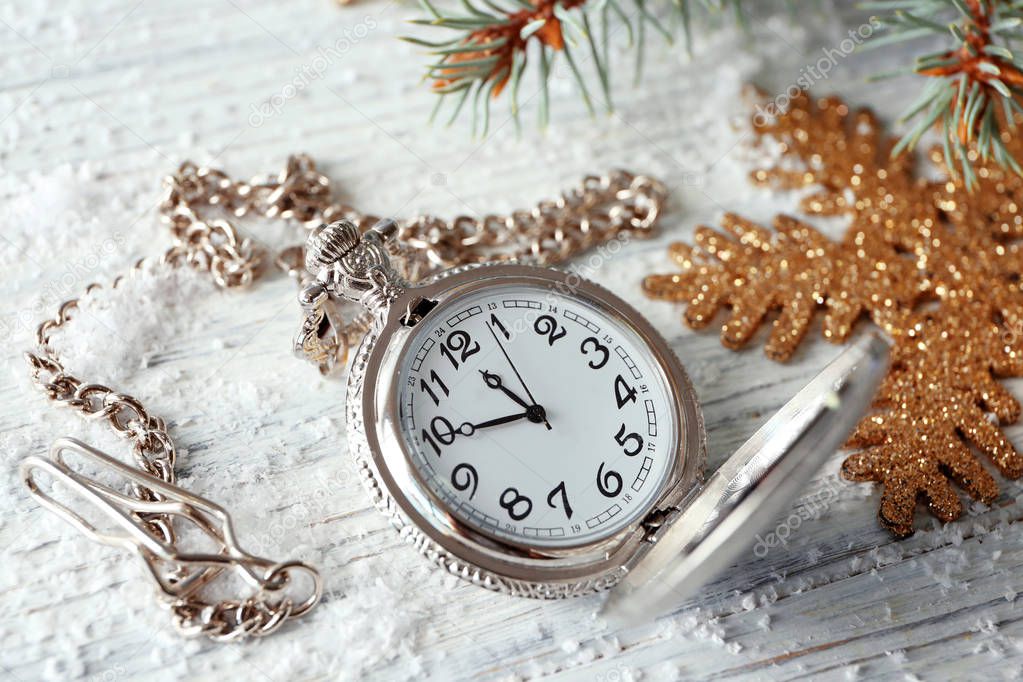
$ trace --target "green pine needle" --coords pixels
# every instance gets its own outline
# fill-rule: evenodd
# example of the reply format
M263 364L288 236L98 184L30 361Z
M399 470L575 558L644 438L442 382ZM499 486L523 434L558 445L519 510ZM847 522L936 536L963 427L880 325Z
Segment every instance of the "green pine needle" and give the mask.
M691 47L692 23L696 13L732 16L745 27L744 0L670 0L666 5L645 0L535 0L463 0L459 0L459 11L441 10L429 0L419 0L427 16L410 22L415 25L461 31L461 37L439 42L412 37L403 38L441 59L428 66L425 78L434 81L433 90L442 96L455 94L455 116L462 111L472 85L472 115L477 133L485 122L491 96L508 80L511 114L518 125L520 89L526 69L532 67L538 75L540 125L545 128L550 118L549 84L552 60L562 51L584 103L591 114L595 109L590 88L599 87L605 111L614 110L610 39L621 40L636 51L635 73L638 81L642 74L646 32L649 26L671 45L680 25L687 51ZM565 43L557 49L547 42L550 38L545 27L555 20ZM528 46L535 45L536 58L527 59ZM785 0L785 6L792 12L793 0ZM549 8L550 14L538 11L541 6Z
M972 189L978 180L970 149L984 162L990 160L1015 173L1020 166L1002 142L1003 129L1013 129L1020 106L1016 100L1023 92L1009 84L1023 79L1023 70L1011 45L1023 36L1023 3L1018 0L983 2L978 17L966 0L899 0L862 3L863 7L888 13L881 20L883 31L868 42L869 48L913 40L925 34L947 36L948 43L943 51L917 57L913 71L930 79L920 97L902 118L914 120L914 124L893 149L893 156L913 149L925 133L938 128L946 166L954 177L960 177Z
M670 44L681 34L686 50L691 48L697 13L709 19L726 16L748 31L748 20L742 8L753 0L672 0L653 3L646 0L458 0L457 10L438 9L430 0L419 0L427 16L411 23L456 31L460 36L443 41L404 38L436 57L425 73L439 99L431 120L450 94L455 103L449 122L454 122L470 99L473 131L488 134L491 100L508 85L506 96L517 128L520 124L520 103L536 98L541 129L550 121L550 84L553 60L562 52L587 111L594 112L593 88L599 88L605 110L614 111L610 40L615 39L635 50L635 78L641 79L648 28ZM1015 129L1017 116L1023 116L1023 47L1023 0L985 0L978 5L970 0L868 0L859 7L877 12L879 29L859 49L877 49L922 38L945 40L944 49L918 56L908 66L873 76L877 78L905 77L914 72L921 85L921 94L902 116L909 129L892 149L893 156L912 150L930 131L938 131L948 170L971 186L977 178L972 159L991 160L1016 173L1021 167L1002 141L1003 131ZM536 73L536 92L523 100L520 96L527 69ZM813 0L784 0L790 14ZM983 15L974 17L974 7L980 6Z

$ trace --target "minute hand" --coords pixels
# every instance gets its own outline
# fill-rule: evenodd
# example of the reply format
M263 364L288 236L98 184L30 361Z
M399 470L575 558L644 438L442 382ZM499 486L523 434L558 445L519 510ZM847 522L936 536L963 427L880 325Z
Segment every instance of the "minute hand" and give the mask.
M510 357L490 323L487 323L486 325L502 353L518 379L523 388L534 405L538 404ZM544 415L543 421L549 431L552 427Z

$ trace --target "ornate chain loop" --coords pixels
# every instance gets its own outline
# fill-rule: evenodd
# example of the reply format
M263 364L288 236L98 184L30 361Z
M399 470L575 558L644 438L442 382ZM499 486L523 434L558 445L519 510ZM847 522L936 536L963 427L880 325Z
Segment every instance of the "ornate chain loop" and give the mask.
M82 297L61 304L54 318L40 323L36 334L37 347L26 355L32 379L52 401L72 407L87 418L105 420L116 433L129 441L139 474L128 487L138 503L126 512L144 532L131 541L144 557L167 596L182 633L224 640L269 634L289 618L310 610L318 597L318 573L303 564L267 565L267 560L247 555L216 533L231 558L220 563L244 570L257 591L247 599L208 603L189 590L170 589L191 568L186 553L175 545L174 518L181 513L144 511L169 499L182 500L188 517L199 507L220 509L175 487L176 450L164 420L149 413L138 399L100 384L88 383L70 373L50 343L54 333L64 328L81 304ZM458 216L448 221L423 215L393 224L397 237L386 242L389 254L403 277L411 282L444 268L485 261L527 259L540 264L554 264L623 233L641 237L650 235L659 217L667 194L661 183L649 177L617 171L605 176L587 176L577 187L527 210L504 216ZM209 273L216 285L226 289L250 285L259 275L265 251L239 233L230 219L252 216L293 221L310 230L324 224L347 219L364 233L380 219L334 201L329 181L306 155L291 156L279 174L257 177L245 182L231 180L223 171L186 162L167 178L160 212L174 243L160 258L138 260L125 276L112 280L113 289L154 263L190 266ZM302 301L314 314L304 323L303 350L325 369L344 364L348 349L359 340L369 321L364 315L342 324L340 313L323 309L324 300ZM276 595L298 569L312 572L317 586L315 598L298 606ZM306 286L312 283L300 266L304 257L300 248L291 247L279 255L275 263ZM67 476L97 503L111 508L110 500L97 492L97 485L51 466L50 471ZM26 482L35 494L70 520L80 517L46 497L26 474ZM225 567L209 569L207 560L192 575L207 581ZM145 548L151 542L159 542L167 556L161 558ZM96 283L87 286L83 298L102 288ZM34 468L44 467L35 457Z
M413 282L437 270L470 263L529 258L541 264L554 264L625 232L637 237L649 236L659 218L667 195L664 186L656 179L619 170L603 176L586 176L580 184L555 199L541 202L531 210L515 212L507 216L488 215L481 217L462 215L447 221L427 214L398 222L395 239L391 240L392 257L398 257L403 277ZM203 217L214 207L236 217L252 215L298 221L309 230L341 219L351 222L364 232L381 220L379 216L364 214L346 204L333 202L329 179L318 171L309 156L293 156L277 176L258 177L246 182L233 182L221 171L186 163L165 180L167 194L160 211L189 264L209 270L222 288L250 284L261 258L248 239L240 238L227 220Z

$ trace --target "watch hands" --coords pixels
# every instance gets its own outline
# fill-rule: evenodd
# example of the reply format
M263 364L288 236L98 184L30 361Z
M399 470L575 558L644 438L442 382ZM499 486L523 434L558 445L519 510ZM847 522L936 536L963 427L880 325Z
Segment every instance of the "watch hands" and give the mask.
M545 410L542 406L535 404L529 405L519 396L513 391L504 385L499 375L484 370L480 370L486 384L489 388L500 390L517 403L526 408L525 416L531 421L535 423L542 423L546 424L548 429L552 428L547 421Z
M521 384L527 395L534 405L538 404L510 357L490 323L486 323L487 327L505 358ZM543 422L548 430L552 428L544 413ZM521 403L521 399L516 397L517 401ZM488 386L491 384L488 381ZM486 381L486 374L484 378Z
M528 417L529 412L523 412L521 413L515 414L489 420L471 425L475 429L479 429L508 423Z
M485 370L480 370L486 384L490 388L502 391L506 395L524 408L528 409L530 405L510 389L504 386L500 376Z
M529 407L523 412L505 416L484 421L479 423L473 424L469 422L464 422L453 432L465 436L471 436L477 430L505 424L517 421L523 419L527 419L532 422L537 423L543 422L545 418L544 409L540 406L534 405Z

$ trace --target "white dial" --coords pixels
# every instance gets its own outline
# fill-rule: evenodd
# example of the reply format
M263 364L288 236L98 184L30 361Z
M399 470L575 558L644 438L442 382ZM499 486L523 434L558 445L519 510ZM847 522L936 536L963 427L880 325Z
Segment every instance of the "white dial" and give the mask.
M643 339L614 313L582 298L539 285L494 285L450 300L427 314L406 346L399 364L398 403L402 434L419 477L452 515L483 533L522 544L550 548L575 546L605 539L639 519L657 499L675 462L678 426L671 392L663 369Z

